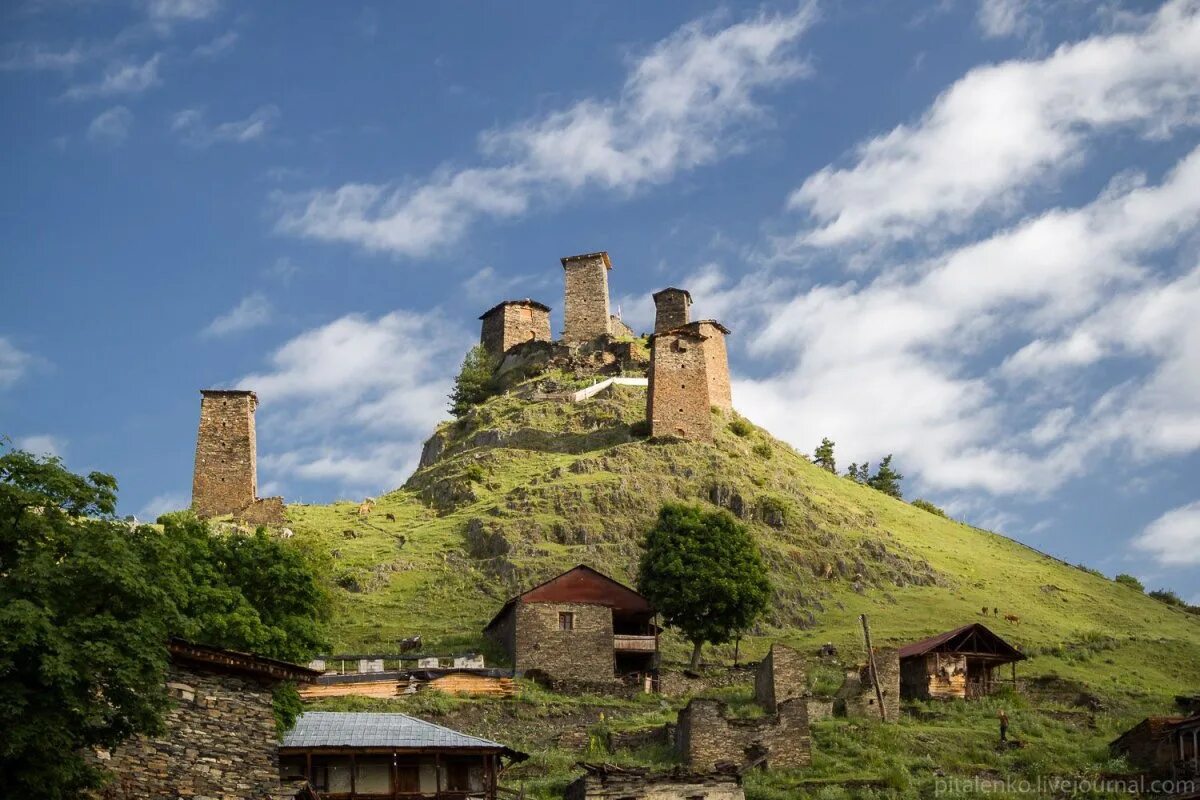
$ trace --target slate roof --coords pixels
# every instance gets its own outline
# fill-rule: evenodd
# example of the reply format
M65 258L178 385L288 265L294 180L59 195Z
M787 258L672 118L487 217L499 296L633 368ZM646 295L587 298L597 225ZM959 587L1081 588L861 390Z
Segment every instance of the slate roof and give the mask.
M437 748L509 751L506 746L493 741L468 735L400 713L306 712L299 716L294 727L286 735L279 747L304 749L323 748L375 748L420 749Z

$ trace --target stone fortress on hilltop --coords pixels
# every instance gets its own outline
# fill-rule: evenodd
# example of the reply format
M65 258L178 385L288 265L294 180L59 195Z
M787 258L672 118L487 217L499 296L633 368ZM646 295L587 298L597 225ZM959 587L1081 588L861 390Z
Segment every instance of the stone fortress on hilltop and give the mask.
M715 320L690 320L692 297L685 289L669 287L654 293L655 321L653 333L640 338L610 309L609 288L610 256L604 251L561 258L564 275L564 329L559 340L552 338L549 306L528 298L503 301L482 313L480 343L495 363L500 386L510 386L555 368L580 378L591 377L647 387L647 418L650 436L711 441L714 435L713 409L730 411L732 403L725 338L731 331ZM251 390L202 389L201 410L194 467L192 507L201 518L228 516L253 524L283 524L283 499L257 497L255 410L259 400ZM582 399L573 395L585 393L533 395L547 399Z

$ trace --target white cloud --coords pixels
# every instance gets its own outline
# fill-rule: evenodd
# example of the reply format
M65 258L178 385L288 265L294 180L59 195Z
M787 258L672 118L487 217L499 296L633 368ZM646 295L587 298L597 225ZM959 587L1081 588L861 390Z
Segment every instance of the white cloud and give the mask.
M72 86L64 95L70 99L82 99L127 94L137 94L162 84L159 71L163 56L159 53L140 63L129 62L110 65L98 81Z
M5 45L0 58L0 71L53 71L68 72L91 58L93 52L78 43L64 49L54 49L40 43L19 42Z
M790 197L790 207L807 211L815 225L796 236L796 244L815 246L847 245L862 246L915 238L936 239L959 231L984 211L1012 212L1032 187L1084 161L1090 136L1118 129L1131 130L1147 137L1166 138L1177 128L1200 122L1200 7L1192 0L1175 0L1166 4L1135 32L1097 36L1058 49L1045 59L1016 61L975 68L944 92L914 125L902 125L857 147L851 167L826 167L810 177Z
M1029 0L980 0L975 20L986 38L1002 38L1016 35L1025 31L1030 24L1029 13Z
M202 336L219 337L241 332L265 325L270 321L273 311L269 301L262 293L254 293L242 299L234 308L212 320L202 331Z
M219 0L149 0L145 3L148 16L152 21L167 23L178 21L195 21L209 18L219 10L221 4Z
M115 106L97 115L88 126L87 137L90 141L114 146L122 143L128 138L133 122L133 114L126 106Z
M39 456L51 455L61 457L65 456L67 445L67 441L61 437L47 434L40 434L21 437L14 442L17 448Z
M246 143L260 139L266 135L279 118L279 109L273 105L265 105L260 107L245 118L213 125L206 124L204 111L197 109L186 109L175 113L171 119L171 130L179 134L184 142L195 147L204 147L219 143Z
M403 185L351 184L306 195L279 196L284 209L279 229L309 238L353 243L367 249L402 255L423 255L458 239L481 217L505 218L521 215L533 204L552 198L557 201L588 188L628 193L671 179L675 174L720 159L738 148L740 129L765 115L754 99L758 91L805 74L806 66L793 52L794 44L815 17L811 5L785 16L762 16L716 30L709 20L685 25L632 64L619 98L604 100L589 97L566 108L481 135L481 147L487 165L463 168L444 166L424 181Z
M422 441L446 415L447 397L458 364L475 337L447 322L437 310L424 313L396 311L375 319L351 314L295 337L273 352L270 369L242 377L237 384L256 391L262 403L259 442L268 451L260 460L261 468L275 480L286 483L286 479L337 481L343 490L374 492L397 487L416 464ZM287 441L287 447L271 447L270 441Z
M239 39L239 34L235 31L230 30L216 37L209 42L198 46L193 50L193 55L199 58L211 59L219 57L233 48Z
M1170 510L1149 524L1132 543L1136 549L1150 553L1159 564L1166 566L1187 566L1200 565L1200 500Z
M165 513L187 509L190 507L190 498L185 494L178 492L168 492L154 496L135 514L138 519L146 521L153 521Z
M9 388L22 378L32 366L34 362L33 356L21 350L8 337L0 336L0 389Z

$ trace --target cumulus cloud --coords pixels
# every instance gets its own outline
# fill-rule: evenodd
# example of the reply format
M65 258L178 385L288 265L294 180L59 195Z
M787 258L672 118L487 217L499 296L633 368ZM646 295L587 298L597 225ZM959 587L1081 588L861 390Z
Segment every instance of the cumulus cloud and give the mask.
M121 144L127 139L133 124L133 114L126 106L115 106L97 115L88 126L87 137L90 141L113 146Z
M234 308L212 320L202 331L202 336L213 337L221 337L241 332L265 325L270 321L273 311L270 301L262 293L254 293L242 299Z
M83 99L126 94L129 95L141 93L162 83L159 71L163 58L159 52L143 62L124 62L110 65L97 81L75 85L68 89L64 96L70 99Z
M805 74L807 65L794 53L794 45L815 16L810 5L791 14L759 17L718 29L710 19L688 24L660 42L631 66L621 93L613 99L587 98L565 108L481 135L482 165L460 168L446 165L424 180L400 185L349 183L335 189L279 197L283 209L279 229L308 238L352 243L370 250L409 256L426 254L461 237L477 219L514 217L553 195L556 200L588 188L627 193L670 180L675 174L715 161L736 149L742 129L764 117L756 96L761 90Z
M1064 45L1044 59L1010 61L973 69L943 93L914 124L903 124L858 146L848 167L828 166L806 179L790 198L789 207L806 212L814 224L797 235L793 243L802 246L863 246L920 238L938 238L959 231L985 211L1002 213L1019 209L1021 199L1037 184L1085 161L1091 135L1125 129L1146 137L1165 138L1176 129L1200 122L1200 7L1191 0L1176 0L1165 5L1133 32L1094 36L1076 44Z
M1029 0L980 0L975 20L985 38L1002 38L1016 35L1025 31L1030 24L1029 9Z
M8 337L0 336L0 389L6 389L12 386L24 376L32 366L34 361L33 357L16 346Z
M193 55L199 58L211 59L219 57L233 48L239 39L239 33L231 30L220 35L208 42L194 48Z
M92 58L92 50L78 43L65 48L54 48L41 43L29 42L18 42L5 45L0 51L0 71L53 71L68 72Z
M1151 554L1158 563L1165 566L1189 566L1200 565L1200 500L1170 510L1149 524L1133 542L1134 548Z
M248 143L263 138L279 118L279 109L273 105L265 105L260 107L245 118L212 125L208 124L204 110L194 108L182 110L172 115L170 124L171 130L179 135L182 141L191 146L201 148L220 143Z
M264 473L286 485L291 480L331 480L345 491L368 493L397 487L415 466L422 441L446 415L447 395L459 362L474 340L468 332L448 323L439 310L421 313L400 310L375 318L350 314L295 337L273 352L268 369L242 377L237 384L256 391L262 402L260 443L267 451L259 462ZM269 443L286 441L288 447L271 447Z
M62 457L66 455L67 441L61 437L48 434L38 434L18 438L15 442L17 448L39 456L44 456L48 455Z
M186 509L190 507L190 498L182 492L166 492L153 497L145 503L135 516L139 519L145 521L153 521L165 513Z
M220 8L220 0L148 0L145 4L148 17L153 21L165 23L180 21L194 21L206 19L214 15Z

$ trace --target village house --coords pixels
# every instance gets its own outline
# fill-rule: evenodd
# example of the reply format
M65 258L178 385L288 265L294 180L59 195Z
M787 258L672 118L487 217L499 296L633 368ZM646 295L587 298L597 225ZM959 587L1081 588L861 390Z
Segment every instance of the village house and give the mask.
M902 699L968 699L986 696L1005 683L1016 686L1016 663L1026 658L1022 653L982 624L973 623L899 648L900 670L900 694ZM1011 682L1004 679L997 671L1005 665L1011 665Z
M1176 780L1188 779L1200 780L1200 713L1173 724L1169 730L1169 740L1174 760L1170 776Z
M262 657L173 639L169 644L171 658L166 686L173 702L165 717L163 734L153 737L137 736L109 752L98 753L99 764L115 776L103 796L113 800L154 797L204 797L216 800L236 800L291 797L295 791L284 789L279 780L276 727L272 691L282 681L303 683L314 680L319 673L301 666Z
M279 747L280 778L285 781L306 780L322 800L350 800L374 798L421 798L425 800L496 800L499 776L508 765L525 760L528 756L496 742L472 736L400 713L307 712L300 716Z
M586 773L570 784L565 791L565 800L745 800L739 774L735 771L696 773L678 767L670 772L655 772L642 768L626 768L609 765L578 764Z
M1177 749L1173 727L1184 721L1184 717L1152 716L1126 731L1109 745L1110 753L1115 757L1124 757L1129 764L1155 777L1168 777L1176 760L1182 760L1182 753Z
M510 659L517 676L544 676L552 680L585 683L610 682L618 678L641 686L648 691L654 689L659 659L656 611L646 598L615 580L585 565L580 565L508 600L484 629L485 635L502 647Z

